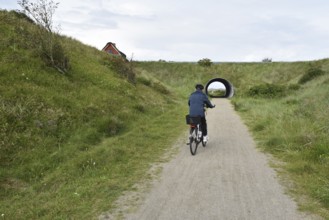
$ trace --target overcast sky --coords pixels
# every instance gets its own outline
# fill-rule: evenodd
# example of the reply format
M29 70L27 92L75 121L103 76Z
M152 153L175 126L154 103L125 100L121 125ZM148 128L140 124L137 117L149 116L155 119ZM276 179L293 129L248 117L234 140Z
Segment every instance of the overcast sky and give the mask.
M197 61L203 58L208 58L214 61L260 61L265 58L270 58L274 61L296 61L315 60L329 57L329 0L205 0L201 1L189 0L53 0L59 3L54 20L55 25L60 25L61 29L60 33L74 38L86 44L102 49L107 42L115 42L119 50L126 54L129 59L145 61L150 60L183 61ZM20 9L16 0L0 0L0 8L9 10L14 9Z

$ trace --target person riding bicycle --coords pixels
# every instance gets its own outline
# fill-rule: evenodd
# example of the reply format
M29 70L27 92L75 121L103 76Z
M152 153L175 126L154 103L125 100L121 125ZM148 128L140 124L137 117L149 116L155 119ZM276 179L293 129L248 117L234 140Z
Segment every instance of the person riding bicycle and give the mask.
M196 89L190 96L188 101L189 109L189 115L192 116L201 116L201 124L202 130L204 137L204 142L207 142L209 138L208 139L207 130L207 125L205 115L205 107L210 108L214 108L215 106L209 100L206 94L202 91L205 87L201 84L196 84L195 89Z

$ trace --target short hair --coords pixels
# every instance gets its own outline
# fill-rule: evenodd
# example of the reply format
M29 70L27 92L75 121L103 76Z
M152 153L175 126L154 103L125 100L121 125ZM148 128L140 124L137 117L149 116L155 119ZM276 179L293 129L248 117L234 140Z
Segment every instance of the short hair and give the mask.
M198 84L195 85L195 89L198 89L203 90L204 88L204 86L203 85L198 83Z

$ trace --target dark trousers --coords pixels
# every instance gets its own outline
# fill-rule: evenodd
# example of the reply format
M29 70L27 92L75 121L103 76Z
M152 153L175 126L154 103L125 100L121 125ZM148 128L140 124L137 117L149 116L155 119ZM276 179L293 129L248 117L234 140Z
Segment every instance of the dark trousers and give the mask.
M204 136L207 136L207 127L206 118L205 117L201 117L201 122L202 132Z

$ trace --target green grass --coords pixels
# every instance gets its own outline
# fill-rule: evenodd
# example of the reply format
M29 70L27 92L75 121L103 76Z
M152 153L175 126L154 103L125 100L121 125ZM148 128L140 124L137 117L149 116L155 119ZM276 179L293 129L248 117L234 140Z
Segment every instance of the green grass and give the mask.
M285 172L284 178L288 178L293 181L294 187L290 189L294 196L298 199L301 209L319 214L325 218L329 218L329 147L329 116L328 112L329 102L327 97L329 90L329 86L326 82L329 78L329 73L324 76L320 77L290 94L281 98L270 99L247 97L234 99L234 104L250 128L258 144L264 151L272 153L280 160L284 162L281 166Z
M46 64L33 45L33 36L36 27L24 18L18 18L16 14L0 11L0 165L0 213L6 219L95 219L103 212L113 208L115 200L127 190L134 190L133 186L136 182L149 180L148 170L152 163L161 162L161 157L186 127L184 117L187 111L187 98L194 89L195 83L207 83L210 79L219 77L227 79L234 85L235 93L233 104L251 131L260 148L272 154L280 161L279 165L281 177L292 182L291 192L298 202L301 209L315 213L329 220L329 117L328 113L329 101L329 59L309 62L279 63L220 63L205 67L192 63L152 62L135 62L127 64L111 59L105 54L94 48L84 45L73 39L61 36L59 38L70 65L68 72L64 75Z
M174 108L159 116L144 116L137 121L131 124L132 128L129 132L119 135L114 138L109 138L96 145L86 145L75 152L69 152L65 149L59 150L51 156L58 159L69 154L72 155L70 159L64 163L57 164L56 170L45 176L39 181L32 185L22 185L23 189L10 189L15 191L15 196L9 196L8 188L6 197L12 197L5 204L5 213L8 218L23 219L32 219L36 218L57 219L75 218L86 219L96 218L101 212L109 210L112 206L114 201L123 191L132 189L133 184L146 178L146 172L150 167L151 163L158 162L160 157L171 144L174 139L180 134L179 130L186 125L182 124L173 129L171 125L179 120L182 110L178 108ZM22 216L17 213L17 210L22 210ZM40 166L47 162L41 161ZM145 125L145 121L150 122ZM71 148L71 146L66 146L66 148ZM32 201L26 202L32 198Z

